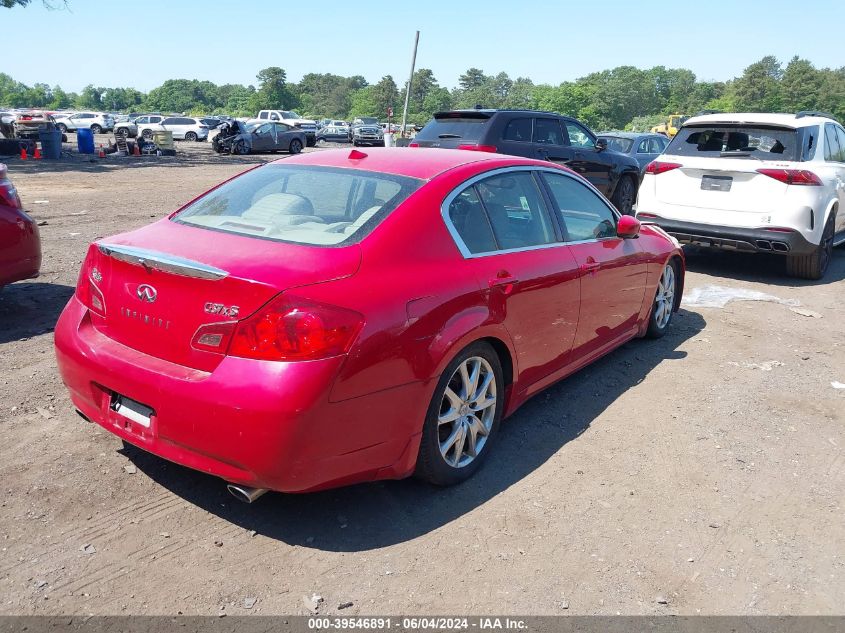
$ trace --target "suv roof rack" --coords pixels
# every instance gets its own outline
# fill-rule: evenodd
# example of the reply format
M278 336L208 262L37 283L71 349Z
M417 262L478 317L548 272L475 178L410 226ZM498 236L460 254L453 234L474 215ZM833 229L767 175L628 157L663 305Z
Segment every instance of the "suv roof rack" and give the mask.
M796 118L813 117L821 117L836 120L835 116L833 114L822 111L808 110L800 111L794 115Z

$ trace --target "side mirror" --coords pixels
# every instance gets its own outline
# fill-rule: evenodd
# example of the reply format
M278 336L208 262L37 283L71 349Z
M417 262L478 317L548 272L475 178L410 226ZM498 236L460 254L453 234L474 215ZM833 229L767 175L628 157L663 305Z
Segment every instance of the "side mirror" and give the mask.
M602 138L598 138L595 143L595 147L598 152L603 151L607 149L608 145L607 140Z
M617 236L623 239L633 239L638 237L640 232L640 222L635 217L628 215L622 215L617 224Z

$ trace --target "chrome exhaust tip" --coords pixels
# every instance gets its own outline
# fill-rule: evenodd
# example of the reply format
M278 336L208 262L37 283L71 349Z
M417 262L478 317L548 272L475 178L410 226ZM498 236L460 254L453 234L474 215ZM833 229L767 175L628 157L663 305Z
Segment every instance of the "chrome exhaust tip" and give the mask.
M256 488L234 484L227 484L227 490L238 500L249 504L255 502L260 497L268 491L268 489Z

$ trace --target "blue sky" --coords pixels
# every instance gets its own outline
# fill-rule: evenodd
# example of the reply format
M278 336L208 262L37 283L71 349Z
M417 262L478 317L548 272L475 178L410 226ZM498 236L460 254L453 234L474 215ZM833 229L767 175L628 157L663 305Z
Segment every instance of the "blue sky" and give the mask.
M390 73L399 84L407 80L414 30L421 30L417 67L431 68L442 85L452 88L466 68L477 67L492 75L503 70L513 78L526 75L538 83L558 83L619 65L685 67L704 80L726 80L738 75L748 65L770 53L785 63L796 53L819 67L845 66L841 45L830 30L841 15L841 0L818 0L814 2L713 0L704 3L603 0L582 2L518 0L396 2L366 1L239 0L238 4L192 0L68 0L69 10L47 11L40 0L33 0L28 8L0 9L3 58L0 70L29 85L39 81L78 92L86 84L135 87L146 92L169 78L207 79L217 83L255 83L255 74L266 66L282 66L292 82L309 72L330 72L346 76L360 73L371 83Z

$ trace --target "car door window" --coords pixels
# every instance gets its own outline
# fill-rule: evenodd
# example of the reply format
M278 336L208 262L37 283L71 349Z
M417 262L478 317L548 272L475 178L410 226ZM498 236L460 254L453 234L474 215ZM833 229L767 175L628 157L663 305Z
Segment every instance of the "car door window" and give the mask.
M532 119L528 118L518 118L510 121L505 128L503 135L502 140L507 141L530 142L532 135Z
M536 118L534 124L533 142L540 143L558 145L563 145L563 137L558 120L547 118Z
M836 162L840 160L840 149L835 127L832 123L825 123L825 148L824 157L826 161Z
M650 143L651 139L642 139L638 145L637 149L637 153L654 153L650 148Z
M565 239L571 242L616 237L616 216L602 198L591 189L574 178L563 175L543 173L543 178L547 183L558 212Z
M291 126L288 125L283 123L275 123L277 131L281 133L283 132L287 132L291 130Z
M845 162L845 130L837 126L835 127L839 148L839 162Z
M568 120L565 124L569 138L570 144L575 147L594 148L595 144L595 141L589 133L582 127L576 123Z
M279 120L279 116L275 113L272 113L270 116L270 120L274 121L278 121Z
M550 217L537 182L531 172L524 172L507 173L490 177L480 181L475 185L490 222L498 247L504 250L530 247L552 243L556 240Z

